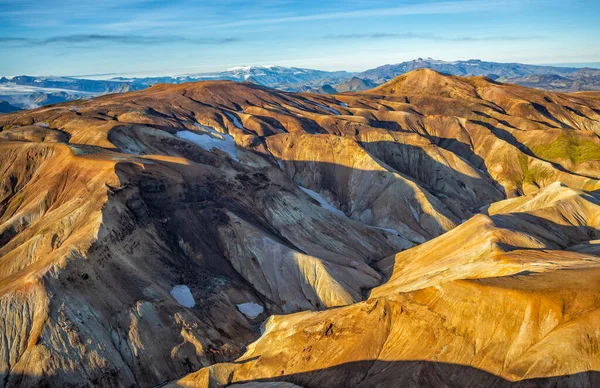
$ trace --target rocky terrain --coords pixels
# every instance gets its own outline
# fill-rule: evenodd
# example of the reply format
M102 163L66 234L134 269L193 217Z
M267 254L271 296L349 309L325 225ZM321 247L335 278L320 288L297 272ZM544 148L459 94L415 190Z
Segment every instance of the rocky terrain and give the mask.
M600 384L600 244L600 93L562 94L506 84L483 77L455 77L424 69L410 72L371 90L328 95L284 92L250 83L215 81L154 86L149 89L0 115L0 379L4 386L78 386L321 387L460 387L464 386L593 387Z
M474 59L450 62L441 60L417 58L418 59L401 63L384 65L358 73L343 71L326 71L293 67L271 66L238 66L220 72L194 73L169 76L147 77L115 77L104 80L86 79L79 77L28 76L0 77L0 98L19 108L27 109L79 99L88 99L100 95L140 90L158 84L177 84L209 80L227 80L252 83L285 91L324 94L365 91L380 85L410 71L423 68L431 69L446 74L464 76L485 76L497 81L558 92L600 91L600 69L489 62Z
M227 80L245 82L250 82L260 85L291 91L307 91L318 90L328 83L337 83L346 81L353 74L345 71L325 71L292 67L272 66L237 66L224 71L216 72L184 74L171 76L145 77L115 77L108 79L87 79L79 77L31 76L0 77L0 99L3 99L20 108L29 109L41 106L80 99L88 99L100 95L126 92L143 89L160 83L175 84L205 80ZM324 89L322 93L335 93L335 88Z
M600 69L550 66L515 63L502 63L482 61L475 59L449 62L430 58L418 58L418 59L395 64L385 65L359 73L355 76L363 81L378 84L386 82L395 77L416 69L425 68L448 74L462 76L485 76L497 81L516 84L524 86L559 92L572 92L588 90L600 91Z

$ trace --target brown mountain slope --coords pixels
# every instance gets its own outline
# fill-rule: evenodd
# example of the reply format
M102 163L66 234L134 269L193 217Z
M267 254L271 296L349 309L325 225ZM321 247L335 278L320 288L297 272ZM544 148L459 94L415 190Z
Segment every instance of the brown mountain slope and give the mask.
M585 315L592 305L595 259L583 259L596 251L596 218L588 191L598 190L600 100L593 95L563 95L495 83L479 78L465 79L416 70L368 93L324 96L286 93L245 83L219 82L157 86L144 90L0 116L0 314L4 328L0 337L0 375L7 386L90 384L104 386L153 386L218 362L229 362L242 354L244 346L259 336L259 324L270 315L353 305L321 313L348 312L348 331L371 324L354 313L370 302L360 302L388 288L404 295L456 284L459 296L471 281L541 268L559 286L571 280L562 275L578 272L585 287L556 288L556 296L582 292L582 303L568 307ZM496 361L489 364L456 358L466 347L449 343L453 350L441 362L468 365L508 378L531 377L526 372L501 372ZM575 366L535 369L540 377L594 370L592 358L570 350L583 361ZM574 190L555 206L578 212L556 212L544 204L556 195L517 196L560 189L557 180ZM542 305L545 283L537 281L522 292L531 296L532 312ZM384 280L403 270L393 258L401 255L417 270L412 278ZM411 254L430 245L439 259L424 264ZM299 363L298 372L330 365L319 353L309 352L316 365ZM504 207L528 209L526 216L509 217L493 215ZM447 236L455 236L451 251L434 244ZM523 322L517 314L504 323L508 332ZM359 362L370 359L371 352L357 355L338 359ZM480 312L464 308L465 326ZM468 254L448 257L469 240ZM335 350L344 350L341 341L323 343ZM524 309L529 296L508 309ZM476 231L486 231L480 240L470 242ZM272 341L273 350L286 345L279 339ZM546 255L548 249L552 264L540 266ZM522 257L509 246L528 250ZM490 307L499 296L490 294ZM495 203L507 197L514 202Z
M340 93L345 92L354 92L368 90L378 85L369 80L363 79L357 77L353 77L348 80L344 82L334 85L335 90Z
M306 312L285 316L271 317L265 324L263 335L233 364L219 364L190 375L177 383L182 386L209 386L257 380L290 382L305 387L387 387L402 382L402 386L426 387L497 386L549 386L592 387L599 382L598 375L587 371L597 371L600 366L598 346L600 257L564 250L579 242L599 238L600 199L556 184L522 199L519 209L511 200L498 203L501 208L512 212L477 216L451 232L383 261L384 272L392 274L385 284L373 290L367 301L349 306L317 313ZM538 201L545 196L552 196L558 202L548 205L554 212L546 213ZM388 261L393 261L393 272L385 268Z

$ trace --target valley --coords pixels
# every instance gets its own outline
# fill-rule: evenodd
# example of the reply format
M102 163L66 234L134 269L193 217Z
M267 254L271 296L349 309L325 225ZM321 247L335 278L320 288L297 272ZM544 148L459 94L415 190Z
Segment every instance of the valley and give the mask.
M503 83L485 76L455 76L418 68L371 89L332 94L295 93L246 82L218 81L155 85L145 89L68 102L0 115L0 327L0 379L6 387L91 385L95 386L300 387L388 387L400 381L408 387L516 386L593 387L600 383L600 309L600 93L560 93Z
M487 62L475 59L449 62L430 58L414 60L391 65L384 65L361 72L329 71L293 67L273 66L237 66L223 71L151 77L117 76L106 79L87 79L80 77L28 76L0 77L0 99L22 109L30 109L47 105L81 99L87 99L102 95L140 90L159 84L175 84L211 80L225 80L246 82L290 92L305 92L321 94L331 94L369 90L405 73L420 68L431 69L448 75L469 76L485 76L493 80L546 90L559 92L600 91L600 69L590 68L561 67L512 63Z

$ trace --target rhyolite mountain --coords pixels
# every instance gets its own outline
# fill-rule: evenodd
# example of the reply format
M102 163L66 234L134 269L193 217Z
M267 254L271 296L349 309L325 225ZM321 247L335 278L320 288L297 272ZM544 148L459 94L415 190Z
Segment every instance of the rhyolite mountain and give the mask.
M325 95L287 92L247 82L213 81L153 86L143 90L59 104L0 116L0 376L4 386L93 386L306 387L462 387L466 386L595 387L600 383L600 93L558 93L502 83L483 76L459 77L419 68L367 91Z
M432 59L417 58L416 60L382 66L357 74L358 78L378 84L386 82L397 76L416 69L425 68L452 75L467 76L485 76L494 80L547 90L562 92L570 92L590 90L600 90L600 69L546 66L511 63L503 63L489 62L473 59L465 61L456 61L450 62Z
M0 97L22 108L29 108L77 99L88 98L100 95L140 90L159 83L176 84L204 80L221 80L246 81L283 90L299 90L304 87L320 87L327 83L340 83L348 78L353 74L343 71L329 72L325 71L299 68L290 68L278 66L239 66L220 72L201 73L158 77L116 77L106 80L95 80L78 77L47 77L17 76L10 78L4 77L0 78Z
M349 91L352 92L363 91L371 89L377 86L378 84L366 79L362 79L357 77L352 77L352 78L342 83L335 85L334 87L337 92L345 92Z
M151 77L117 77L106 80L91 80L78 77L42 77L20 76L10 78L0 77L0 98L20 108L28 109L50 104L78 99L87 99L99 95L139 90L161 83L174 84L204 80L220 80L245 81L286 91L328 94L350 91L361 91L373 88L397 76L418 68L428 68L451 75L470 76L482 75L495 80L553 91L568 92L592 90L600 90L600 69L594 69L530 65L514 63L499 63L474 60L449 62L431 59L420 59L391 65L385 65L360 73L354 73L343 71L325 71L293 67L289 68L280 66L238 66L222 72L198 73L171 76Z

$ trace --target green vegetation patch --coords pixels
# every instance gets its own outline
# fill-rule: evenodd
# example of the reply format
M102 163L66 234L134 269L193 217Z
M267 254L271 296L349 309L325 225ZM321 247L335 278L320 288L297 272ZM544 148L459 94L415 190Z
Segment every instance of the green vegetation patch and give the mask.
M532 147L532 151L540 158L553 161L570 159L575 164L583 163L589 161L600 161L600 146L593 141L579 138L574 132L560 133L557 139L548 145L540 145Z
M530 166L528 156L524 154L519 154L517 159L521 170L521 176L520 174L514 178L515 182L517 186L521 186L525 183L533 184L539 187L545 186L554 176L552 169L542 165L538 165Z

